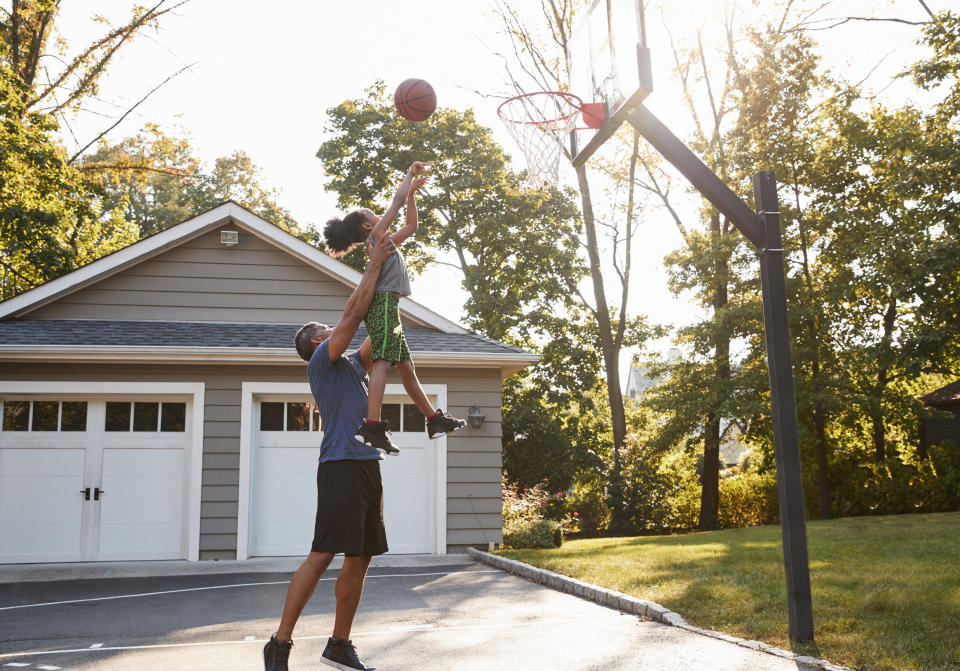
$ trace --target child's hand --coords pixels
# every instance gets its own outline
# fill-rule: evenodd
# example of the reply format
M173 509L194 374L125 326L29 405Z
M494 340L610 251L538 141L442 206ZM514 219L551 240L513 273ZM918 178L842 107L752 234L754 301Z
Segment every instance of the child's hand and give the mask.
M432 161L424 162L416 161L410 166L409 173L414 176L423 175L429 173L432 168L433 163Z
M410 189L408 193L408 198L414 197L416 191L428 182L430 178L428 175L424 177L419 177L413 180L411 184Z

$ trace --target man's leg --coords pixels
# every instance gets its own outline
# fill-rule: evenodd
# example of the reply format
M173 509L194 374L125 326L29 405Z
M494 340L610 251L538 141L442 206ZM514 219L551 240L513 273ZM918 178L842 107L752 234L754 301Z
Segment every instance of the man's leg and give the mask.
M407 360L397 363L397 369L400 375L404 388L408 395L421 412L427 417L433 416L436 411L429 402L416 374L414 366L412 361Z
M344 558L344 562L338 576L335 588L336 610L333 637L349 641L353 620L362 595L365 576L371 560L371 556L352 556Z
M332 553L311 552L293 576L289 585L281 621L275 637L280 641L291 641L294 627L304 607L311 597L321 577L334 557Z

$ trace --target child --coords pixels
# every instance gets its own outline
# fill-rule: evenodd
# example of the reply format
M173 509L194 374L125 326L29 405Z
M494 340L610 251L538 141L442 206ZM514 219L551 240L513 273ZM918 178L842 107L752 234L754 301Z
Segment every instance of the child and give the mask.
M394 456L400 452L388 437L388 423L379 418L389 367L396 365L406 392L427 419L428 436L434 438L466 427L466 422L431 406L418 380L399 318L399 298L411 293L405 260L399 250L381 268L375 294L371 302L365 322L371 342L371 355L374 361L370 376L367 418L357 430L356 439ZM417 230L419 220L414 193L428 181L432 163L414 162L388 211L380 218L367 208L352 211L342 219L333 219L327 222L324 232L327 245L334 255L342 255L367 238L374 244L388 234L390 226L399 209L398 199L404 186L409 183L406 199L406 225L391 236L397 247Z

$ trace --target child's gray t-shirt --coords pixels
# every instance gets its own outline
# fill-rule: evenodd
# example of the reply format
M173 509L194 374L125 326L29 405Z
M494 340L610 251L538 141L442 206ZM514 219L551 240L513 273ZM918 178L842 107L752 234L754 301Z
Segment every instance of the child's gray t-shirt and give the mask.
M376 286L374 291L398 293L403 296L407 296L412 293L406 264L402 252L398 249L396 254L390 255L381 268ZM374 243L372 237L368 237L371 243Z

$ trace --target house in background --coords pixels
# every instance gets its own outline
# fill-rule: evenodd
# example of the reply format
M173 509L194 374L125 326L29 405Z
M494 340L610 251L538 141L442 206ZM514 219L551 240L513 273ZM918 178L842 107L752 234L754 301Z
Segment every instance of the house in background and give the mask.
M952 413L953 417L933 419L922 421L920 427L920 456L925 457L930 446L945 442L950 442L960 449L960 379L924 396L922 400L925 405L939 410Z
M305 321L336 323L361 274L236 204L229 202L0 304L0 563L157 559L243 559L254 556L305 555L309 549L316 503L315 471L322 428L307 385L305 365L292 348L293 335ZM426 435L423 417L405 396L398 377L388 380L384 410L402 454L382 462L386 523L391 553L445 553L501 541L501 380L536 360L535 355L472 333L408 298L399 305L420 379L433 402L458 416L485 415L483 424L431 442ZM362 330L351 345L360 346Z
M647 389L656 385L659 380L650 373L650 366L645 363L632 363L627 378L625 397L635 400L640 400ZM677 348L670 348L667 353L666 359L668 364L674 363L680 359L680 350Z

